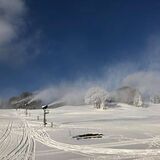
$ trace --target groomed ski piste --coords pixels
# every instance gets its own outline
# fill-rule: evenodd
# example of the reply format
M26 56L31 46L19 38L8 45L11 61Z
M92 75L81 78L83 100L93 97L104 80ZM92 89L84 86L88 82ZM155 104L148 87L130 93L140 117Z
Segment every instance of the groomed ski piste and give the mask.
M24 110L0 110L0 159L7 160L35 160L52 160L50 159L59 160L125 160L160 160L160 105L156 105L150 104L147 108L137 107L125 104L118 104L119 107L105 109L107 110L95 109L91 105L73 106L65 106L53 109L49 109L49 113L47 116L47 127L43 126L43 109L35 110L28 110L28 114L26 115ZM75 136L90 133L96 133L103 134L102 138L79 139L79 140L72 138Z

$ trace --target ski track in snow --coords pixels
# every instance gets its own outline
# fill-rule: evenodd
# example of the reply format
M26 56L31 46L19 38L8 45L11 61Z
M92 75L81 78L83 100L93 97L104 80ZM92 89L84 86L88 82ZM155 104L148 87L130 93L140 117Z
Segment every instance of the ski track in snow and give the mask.
M0 159L3 160L34 160L35 158L35 142L33 138L32 138L27 130L26 122L25 124L24 122L17 119L12 121L9 121L7 126L4 132L0 138Z

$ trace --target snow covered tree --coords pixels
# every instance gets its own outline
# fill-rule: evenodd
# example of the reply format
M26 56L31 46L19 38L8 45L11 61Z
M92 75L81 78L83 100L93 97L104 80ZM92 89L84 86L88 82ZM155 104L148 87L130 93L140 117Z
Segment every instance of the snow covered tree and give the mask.
M160 102L160 96L159 95L155 95L151 97L150 100L151 102L155 104L159 104Z
M103 109L104 105L104 104L109 97L109 96L108 92L103 89L99 87L92 87L94 88L90 88L87 92L85 96L85 103L88 104L94 105L95 108L100 108L102 107Z
M136 91L134 98L133 105L138 106L136 107L141 107L143 104L142 97L140 93L141 92Z

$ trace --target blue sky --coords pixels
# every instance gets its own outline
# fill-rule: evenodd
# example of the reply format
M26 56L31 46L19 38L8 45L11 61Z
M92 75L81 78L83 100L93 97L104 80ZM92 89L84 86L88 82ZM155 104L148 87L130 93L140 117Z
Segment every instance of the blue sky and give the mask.
M120 64L131 64L135 70L148 70L150 61L152 50L159 59L159 51L156 50L159 44L160 22L160 0L135 0L131 1L127 0L47 0L13 0L12 4L9 0L0 0L0 68L1 78L0 89L1 91L0 96L4 97L25 90L33 91L50 84L56 84L65 81L71 82L81 78L85 78L96 79L104 76L107 69ZM151 68L158 71L159 67L156 66ZM157 58L151 60L153 64ZM117 68L121 73L122 68ZM129 67L127 65L123 68Z

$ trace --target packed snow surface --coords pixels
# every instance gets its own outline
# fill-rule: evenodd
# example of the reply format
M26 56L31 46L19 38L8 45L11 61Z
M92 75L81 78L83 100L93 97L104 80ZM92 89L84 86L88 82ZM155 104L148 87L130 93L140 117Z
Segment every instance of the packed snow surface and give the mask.
M49 114L47 114L47 127L43 126L43 109L35 110L29 110L27 116L25 110L0 110L0 159L7 160L19 160L23 159L28 160L44 160L42 159L51 160L92 160L145 160L159 160L160 154L160 105L149 105L149 107L145 108L136 107L125 104L118 104L119 107L113 108L109 108L105 110L98 109L94 109L93 106L86 105L82 106L65 106L53 109L49 109ZM79 139L79 140L72 137L85 134L103 134L102 138Z

